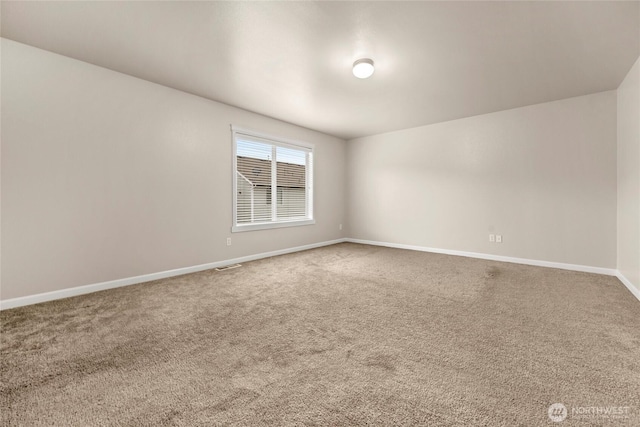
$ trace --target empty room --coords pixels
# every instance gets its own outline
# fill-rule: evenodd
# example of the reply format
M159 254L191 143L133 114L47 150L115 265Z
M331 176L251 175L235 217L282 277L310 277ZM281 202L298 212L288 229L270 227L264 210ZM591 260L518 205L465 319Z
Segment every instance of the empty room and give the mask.
M428 2L378 1L1 1L0 134L0 424L4 426L540 426L640 425L640 1L454 1Z

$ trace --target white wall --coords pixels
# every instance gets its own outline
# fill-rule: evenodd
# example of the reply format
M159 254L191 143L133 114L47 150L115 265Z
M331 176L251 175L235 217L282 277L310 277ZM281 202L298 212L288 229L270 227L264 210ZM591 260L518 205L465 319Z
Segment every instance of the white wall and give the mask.
M352 140L347 145L347 164L349 236L359 239L507 256L607 268L616 267L616 91L600 93ZM488 243L489 232L504 235L504 244Z
M158 85L18 43L2 39L2 160L2 242L2 300L217 261L340 238L339 224L344 222L345 141ZM230 234L232 211L231 124L315 144L315 225ZM228 236L234 240L230 248L225 245Z
M2 43L1 251L2 261L0 299L7 299L341 238L338 224L348 221L346 233L353 238L611 268L616 268L640 288L640 181L639 66L637 62L617 92L611 91L369 137L345 141L4 39ZM316 225L231 234L231 138L229 125L233 124L316 144L315 185ZM488 233L503 234L504 244L489 244ZM234 239L231 248L225 245L226 236ZM618 164L616 187L616 131Z
M640 291L640 60L639 58L617 90L617 150L618 157L617 196L618 218L617 239L618 271Z

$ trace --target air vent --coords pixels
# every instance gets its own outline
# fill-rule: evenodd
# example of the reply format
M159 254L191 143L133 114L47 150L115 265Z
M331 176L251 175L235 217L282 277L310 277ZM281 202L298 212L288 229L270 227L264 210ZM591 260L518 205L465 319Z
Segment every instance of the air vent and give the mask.
M235 269L236 268L241 267L241 264L234 264L232 265L215 268L216 271L223 271L231 269Z

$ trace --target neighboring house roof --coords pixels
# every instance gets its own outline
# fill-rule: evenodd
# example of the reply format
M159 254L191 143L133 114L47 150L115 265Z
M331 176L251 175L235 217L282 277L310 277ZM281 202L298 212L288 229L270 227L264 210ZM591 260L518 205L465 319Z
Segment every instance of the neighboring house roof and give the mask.
M250 181L255 185L267 186L271 185L271 161L239 156L237 158L237 171ZM279 187L300 188L305 188L305 166L301 165L281 162L276 162L277 174L277 182Z

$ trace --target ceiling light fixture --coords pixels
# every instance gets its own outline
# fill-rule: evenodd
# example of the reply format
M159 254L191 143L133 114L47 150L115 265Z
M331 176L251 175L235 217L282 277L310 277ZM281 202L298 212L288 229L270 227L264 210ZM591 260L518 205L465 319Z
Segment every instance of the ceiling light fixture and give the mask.
M363 58L355 61L353 65L353 72L354 76L358 78L363 79L370 77L374 72L374 61L368 58Z

